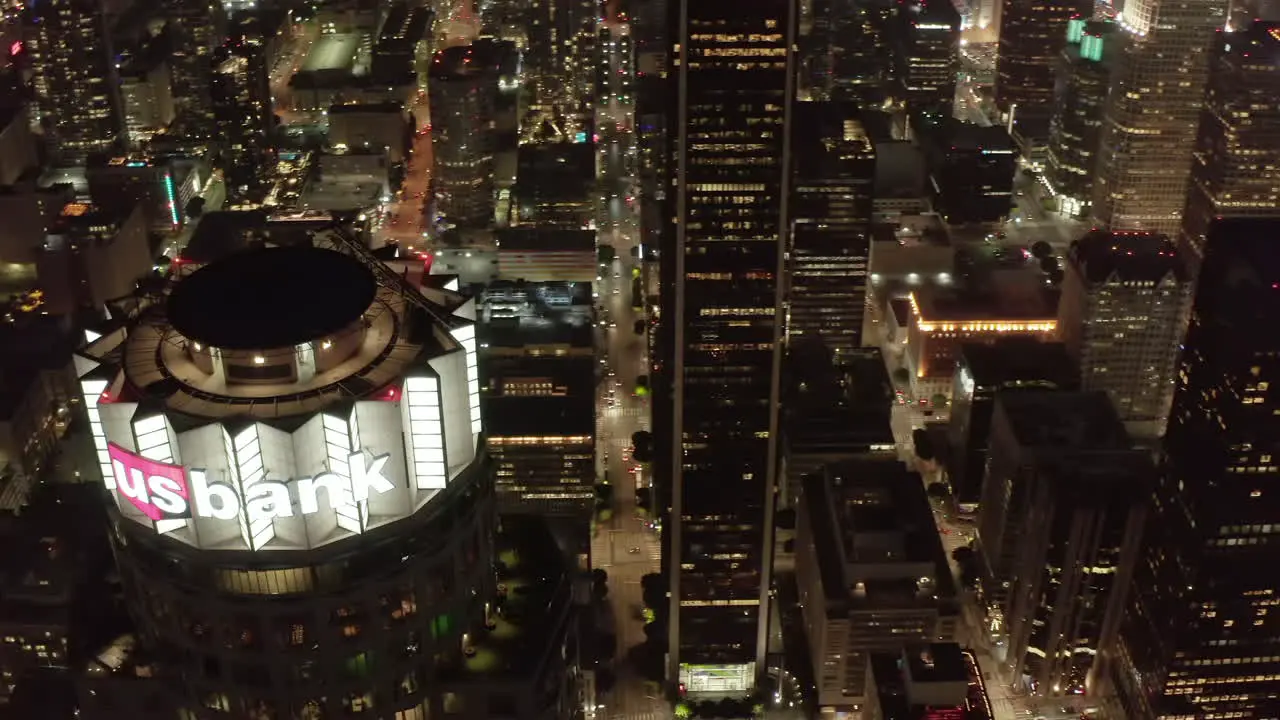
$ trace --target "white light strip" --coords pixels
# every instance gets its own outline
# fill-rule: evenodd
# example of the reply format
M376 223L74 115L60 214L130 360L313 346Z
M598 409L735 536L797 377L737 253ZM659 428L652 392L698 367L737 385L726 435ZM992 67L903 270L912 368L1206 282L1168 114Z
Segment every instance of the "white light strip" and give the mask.
M408 378L405 383L404 400L407 406L411 449L415 481L417 489L444 489L448 483L444 451L443 422L438 380L434 378Z
M325 414L322 419L326 447L327 465L330 472L342 478L351 479L349 458L352 450L347 421ZM333 504L338 526L350 532L360 534L363 530L360 509L353 503ZM353 498L353 490L349 485L344 497Z
M104 483L108 490L114 492L116 488L114 479L114 475L108 453L106 436L98 406L102 396L109 384L106 380L81 380L81 389L90 424L90 428Z
M239 517L242 538L248 548L255 550L259 549L273 538L273 530L270 517L262 513L251 510L244 501L252 487L263 480L265 476L261 455L261 447L256 424L251 425L235 435L234 442L235 453L230 462L236 467L238 482L233 486L238 489L239 501L242 507Z
M482 431L480 400L477 347L476 342L476 332L474 324L456 328L452 333L453 337L462 345L466 356L468 398L472 435L479 435Z

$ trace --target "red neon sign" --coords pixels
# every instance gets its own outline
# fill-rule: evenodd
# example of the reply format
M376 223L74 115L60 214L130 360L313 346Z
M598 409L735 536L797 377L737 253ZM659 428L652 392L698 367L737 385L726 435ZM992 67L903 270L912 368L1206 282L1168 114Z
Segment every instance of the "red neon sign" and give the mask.
M111 461L117 492L151 520L191 518L191 511L189 485L185 468L144 458L114 443L108 443L108 453Z

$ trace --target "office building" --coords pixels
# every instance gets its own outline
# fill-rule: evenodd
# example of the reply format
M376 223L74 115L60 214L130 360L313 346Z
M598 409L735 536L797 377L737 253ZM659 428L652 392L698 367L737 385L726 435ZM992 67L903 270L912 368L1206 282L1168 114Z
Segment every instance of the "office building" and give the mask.
M1060 55L1057 73L1059 81L1050 128L1045 171L1042 179L1059 204L1059 213L1072 218L1088 217L1092 202L1092 191L1112 65L1116 55L1112 34L1119 26L1108 20L1085 21L1074 19L1067 22L1067 42Z
M125 600L136 626L133 644L110 643L95 658L98 675L130 681L150 675L175 707L192 716L212 704L229 717L315 717L368 712L410 720L447 715L468 717L567 718L577 709L569 581L544 527L513 523L495 531L492 483L484 450L473 301L447 291L418 292L340 228L315 231L304 244L232 251L209 264L185 264L167 298L82 348L76 364L102 477ZM99 699L88 717L114 717Z
M521 145L517 151L516 183L513 192L513 225L528 224L579 229L589 227L597 217L599 203L596 170L596 144L562 142Z
M390 5L373 49L370 73L376 79L393 84L404 84L404 78L409 77L415 82L425 84L430 60L432 55L434 16L428 8L423 6L411 7L407 2L395 2Z
M1210 228L1163 448L1162 464L1144 558L1135 577L1134 597L1125 620L1112 678L1122 710L1130 717L1210 716L1225 713L1250 720L1272 717L1280 710L1280 663L1274 652L1276 595L1280 590L1280 559L1274 542L1280 497L1266 483L1276 473L1276 438L1280 436L1280 336L1264 330L1280 321L1280 267L1273 249L1280 219L1225 219Z
M434 163L432 177L434 210L449 223L460 228L485 228L494 223L494 172L495 132L494 105L498 91L498 69L495 58L472 46L455 46L437 52L432 60L429 85Z
M952 116L959 63L960 17L952 3L942 0L912 0L897 8L895 28L894 71L897 83L896 94L898 101L904 104L913 126L922 127L936 126Z
M52 0L31 5L25 10L24 33L30 59L40 127L45 135L45 143L55 161L72 164L83 161L90 153L109 151L120 139L122 127L118 77L104 6L92 0Z
M897 449L891 425L891 411L894 401L894 392L881 351L877 348L861 348L842 357L838 366L834 352L818 339L803 339L790 342L785 362L786 383L782 427L784 445L782 475L778 501L785 507L795 507L804 476L822 472L827 465L847 460L872 458L891 459L896 457Z
M166 0L163 11L170 21L166 29L171 46L168 62L172 71L172 92L176 109L187 116L189 122L209 132L213 131L212 116L212 99L210 94L213 53L223 39L227 24L227 16L219 0Z
M1044 341L1056 340L1058 323L1055 312L1057 298L1037 293L1010 292L992 297L982 297L938 289L909 294L907 303L908 319L905 333L907 346L903 364L911 372L913 389L918 397L949 393L953 388L957 354L963 343L989 344L1006 337L1026 337Z
M1083 390L1105 390L1116 406L1117 413L1135 438L1154 438L1163 433L1171 401L1180 345L1191 307L1193 288L1187 263L1167 237L1144 233L1093 231L1072 244L1067 256L1059 310L1059 334L1082 373Z
M893 55L890 35L892 10L887 3L873 2L843 2L839 0L830 0L829 7L833 12L830 22L830 98L834 100L848 100L868 108L882 104L889 95Z
M995 530L1013 553L1002 574L993 578L998 585L995 594L1007 597L1001 609L1007 628L1007 654L1003 660L1011 676L1023 678L1030 693L1048 696L1096 695L1102 687L1104 666L1097 658L1108 658L1114 650L1135 566L1140 557L1140 544L1155 471L1149 452L1134 448L1103 392L1002 393L997 401L991 431L990 466L980 520L982 531ZM992 554L1000 541L991 540ZM986 534L980 541L987 551Z
M949 414L948 439L951 450L947 473L949 485L960 512L968 514L977 511L987 461L993 412L997 398L1006 393L1024 391L1073 391L1079 388L1079 370L1061 343L1039 342L1030 338L1000 338L990 344L964 343L959 349Z
M591 99L596 77L596 70L602 56L597 51L597 17L601 14L598 5L590 0L566 0L562 2L536 2L528 4L528 50L527 59L532 87L532 102L543 107L571 112L580 112Z
M1280 96L1280 23L1255 23L1239 31L1223 35L1212 61L1207 92L1201 114L1179 247L1194 264L1203 251L1204 239L1212 221L1218 217L1257 216L1280 216L1280 104L1275 99Z
M52 314L71 314L84 310L99 316L104 311L106 302L133 295L139 280L152 271L153 265L148 239L149 225L146 213L140 203L125 211L110 211L90 203L74 202L66 205L50 226L36 261L39 284L44 293L44 310Z
M873 186L875 174L875 152L852 103L814 102L797 104L793 117L792 161L793 165L789 259L790 292L788 298L787 338L818 338L836 353L837 358L861 347L868 277Z
M96 487L72 483L34 483L33 479L0 472L0 537L7 547L0 568L0 713L21 718L76 717L76 705L68 671L79 661L79 645L89 636L107 629L94 624L111 615L93 601L100 598L111 559Z
M39 166L37 154L37 141L30 128L32 106L24 102L10 101L0 104L0 187L10 187Z
M172 90L172 75L169 63L169 40L165 35L148 37L121 58L118 70L126 146L132 149L140 149L157 133L168 127L175 117L175 105Z
M95 205L110 212L127 213L140 204L149 227L166 233L186 223L186 209L188 204L205 186L212 173L198 160L174 157L160 158L142 154L133 154L113 157L96 157L89 160L85 172L90 197Z
M1092 216L1097 226L1109 229L1160 232L1174 237L1180 228L1192 156L1213 44L1226 19L1227 0L1142 0L1126 5L1117 16L1117 54L1112 70L1093 194Z
M942 717L957 720L993 720L995 714L982 671L974 652L954 643L913 643L899 653L873 653L871 658L875 688L863 717L869 720L937 720Z
M59 441L71 423L73 406L78 400L75 377L71 364L71 351L76 347L70 322L62 317L43 315L43 294L39 290L25 298L26 312L20 312L0 330L0 341L7 350L0 360L0 477L20 477L33 482L58 449Z
M596 230L522 225L515 227L497 228L495 232L497 276L505 280L536 282L564 282L589 284L595 282L600 272L598 260Z
M274 170L274 118L269 76L271 65L268 58L267 42L257 22L243 19L233 30L231 38L214 53L212 60L213 69L210 87L213 117L218 140L226 156L226 183L229 197L250 196L260 190Z
M664 560L670 580L668 678L713 693L748 693L764 670L768 631L774 490L778 448L778 407L784 326L781 270L790 164L785 129L792 91L795 5L761 0L682 0L672 4L672 112L669 116L673 181L668 216L679 220L663 238L662 289L662 320L657 350L662 374L655 378L654 419L673 424L655 430L655 474L660 506L670 510L663 520Z
M412 117L402 102L386 102L382 103L332 105L328 111L328 138L332 147L375 152L382 148L390 164L404 163L411 151L414 125Z
M877 461L845 462L828 467L824 473L806 476L797 513L796 581L820 707L857 715L869 701L870 652L900 652L910 643L952 641L960 618L959 599L922 482L895 458Z
M486 445L493 461L498 509L501 513L530 514L578 521L577 534L586 541L594 506L597 375L590 285L562 282L496 282L489 284L481 298L478 328L480 341L482 408L488 421Z
M1092 3L1085 0L1003 0L1000 16L999 40L996 65L995 100L1007 130L1024 149L1045 144L1049 135L1049 122L1055 107L1055 74L1067 37L1067 24L1071 19L1092 15Z
M1007 131L1002 127L984 127L949 118L939 125L939 130L930 146L929 160L932 193L935 210L950 225L987 224L1003 223L1013 208L1013 184L1018 162L1017 151Z

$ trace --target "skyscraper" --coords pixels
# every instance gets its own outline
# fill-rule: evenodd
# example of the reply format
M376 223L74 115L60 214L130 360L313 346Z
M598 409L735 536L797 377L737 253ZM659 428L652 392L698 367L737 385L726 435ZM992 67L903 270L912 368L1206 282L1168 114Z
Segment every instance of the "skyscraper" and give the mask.
M1119 230L1143 230L1174 235L1180 226L1199 115L1215 33L1226 23L1227 0L1137 0L1127 3L1117 19L1121 29L1115 35L1120 40L1105 116L1092 212L1098 225Z
M1084 390L1105 390L1134 438L1155 438L1163 433L1172 396L1179 349L1190 308L1193 290L1187 263L1165 236L1145 233L1093 231L1072 244L1066 259L1058 328L1064 343L1081 370Z
M989 551L987 532L993 529L1005 540L1009 563L1002 568L997 558L991 558L997 584L994 595L1008 591L1003 610L1009 637L1004 663L1014 677L1025 677L1032 693L1053 696L1096 693L1103 664L1096 661L1114 647L1134 567L1138 560L1145 512L1155 470L1148 453L1134 448L1104 393L1050 392L1003 393L997 400L991 435L989 468L980 515L983 548Z
M1058 201L1060 213L1070 217L1087 217L1092 200L1092 190L1110 78L1111 66L1116 53L1110 38L1117 26L1109 21L1100 20L1087 22L1077 19L1067 22L1067 43L1060 55L1045 169L1043 178Z
M107 151L119 140L122 129L119 88L110 36L102 4L91 0L50 0L28 5L24 19L24 32L30 54L40 122L51 154L57 162L80 163L91 153Z
M945 0L912 0L897 7L894 52L894 71L897 81L896 93L914 123L924 125L937 125L952 116L959 64L960 16L952 4Z
M1044 145L1049 135L1049 122L1054 109L1055 73L1061 52L1067 40L1066 28L1069 20L1091 12L1092 3L1085 0L1003 0L996 71L995 94L996 102L1010 132L1023 148Z
M1280 216L1280 101L1280 24L1258 22L1245 29L1223 35L1212 64L1196 142L1182 230L1182 247L1194 261L1203 250L1204 238L1215 216Z
M781 282L789 166L786 122L793 95L794 4L778 0L684 0L673 5L673 129L674 185L670 196L675 223L663 252L661 376L655 389L667 397L655 405L655 420L669 416L672 426L658 430L668 451L657 478L669 509L663 537L666 564L670 578L668 676L692 691L746 692L763 669L767 632L773 491L778 444L777 417L783 332Z
M247 20L235 28L231 37L213 54L210 90L213 115L219 141L227 154L226 173L228 192L233 195L251 192L262 185L273 168L273 130L274 118L268 74L266 46L256 23Z
M860 347L867 285L875 159L874 148L852 103L812 102L796 104L793 126L793 176L788 275L788 336L821 339L835 353L837 364L849 352Z
M1280 493L1272 486L1280 468L1280 335L1273 330L1280 322L1280 258L1274 250L1280 219L1225 219L1210 228L1163 451L1163 466L1145 546L1147 556L1135 577L1134 600L1127 615L1112 677L1127 718L1230 716L1250 720L1280 716L1280 662L1275 649L1280 630L1280 544L1276 542L1280 516Z
M330 228L300 246L237 251L183 274L164 301L82 349L75 361L102 477L125 600L138 632L102 650L90 675L107 687L86 695L137 695L148 685L174 708L141 716L198 716L207 709L234 718L319 718L360 714L404 720L438 717L569 718L579 706L573 681L576 658L569 581L547 528L512 519L496 529L492 476L484 451L472 301L447 291L425 298L344 232ZM522 562L496 560L505 546L518 547ZM522 657L521 662L470 663L476 657ZM121 717L107 705L88 717ZM423 330L413 338L392 329L412 326Z
M185 113L199 125L209 129L212 112L210 90L211 57L223 33L226 17L219 0L167 0L166 13L170 20L168 28L172 50L169 62L172 74L174 99L180 111Z
M450 223L464 228L485 227L494 221L494 106L498 90L498 74L495 60L473 45L451 47L437 52L432 60L429 88L432 119L433 167L432 182L436 210Z

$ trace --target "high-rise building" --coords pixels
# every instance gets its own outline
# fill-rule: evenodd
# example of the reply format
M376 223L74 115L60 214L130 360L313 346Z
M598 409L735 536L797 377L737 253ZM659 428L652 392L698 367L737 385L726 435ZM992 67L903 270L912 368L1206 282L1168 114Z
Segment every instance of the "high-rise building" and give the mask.
M940 124L930 143L929 162L935 209L949 225L1003 223L1013 208L1013 185L1018 163L1017 151L1008 132L1000 126L984 127L948 118Z
M871 652L901 652L909 643L953 641L961 614L955 583L934 523L923 483L895 457L877 461L853 461L834 464L821 473L806 476L797 513L796 584L820 706L860 717L875 683L871 681Z
M102 4L91 0L52 0L29 5L24 14L24 33L30 58L39 119L51 155L59 162L80 163L91 153L109 151L121 136L120 99L114 52Z
M1092 10L1092 0L1003 0L996 67L995 100L1010 133L1026 153L1028 148L1045 144L1049 135L1049 122L1054 110L1055 76L1060 54L1067 40L1067 24L1070 19L1090 14Z
M143 202L125 203L108 210L83 201L66 204L60 214L48 227L48 231L36 260L39 283L44 292L44 310L52 314L72 314L83 311L100 316L107 301L130 296L136 288L138 280L151 272L154 261L148 244L149 214Z
M1276 717L1280 711L1280 662L1274 650L1280 621L1280 546L1274 540L1280 515L1280 495L1270 486L1280 463L1280 334L1268 330L1280 323L1280 257L1274 252L1280 219L1224 219L1210 228L1163 449L1163 470L1156 490L1144 561L1140 564L1112 675L1125 716L1133 718L1220 717L1225 714L1248 720Z
M136 636L99 653L95 678L154 685L185 716L213 707L230 718L321 717L367 713L407 720L452 715L462 717L569 718L580 706L569 668L576 662L570 579L545 528L505 523L496 529L492 480L483 446L473 301L447 291L420 292L366 251L362 242L337 228L317 231L305 245L241 250L203 265L184 265L165 300L84 348L75 360L102 476L115 554ZM87 717L120 717L97 706Z
M494 466L496 503L500 512L577 519L577 535L586 540L594 506L597 369L590 283L497 281L486 287L478 313L480 345L482 404L488 422L485 441Z
M860 347L867 288L875 160L874 147L858 118L858 110L852 103L812 102L797 104L792 117L792 194L790 212L791 233L787 271L789 284L787 337L819 338L834 352L839 363L840 356Z
M425 86L432 54L434 17L427 6L412 6L403 1L391 3L373 49L370 72L373 77L390 85L407 85L406 77L416 75L410 82L415 81L421 86Z
M722 693L748 692L764 669L768 630L774 490L778 448L778 411L783 340L783 247L790 164L786 122L793 95L795 3L772 0L683 0L672 4L672 148L671 227L662 250L662 326L655 383L655 420L672 423L655 431L656 481L669 514L664 518L663 551L670 582L668 677L689 687Z
M828 82L830 99L853 101L866 108L882 104L886 97L892 65L892 52L889 35L892 11L886 3L869 0L849 3L832 2L833 16L830 21L830 77Z
M233 196L250 193L262 186L274 168L274 119L266 42L254 21L246 19L235 27L231 36L212 56L211 101L218 141L226 152L226 176L228 192Z
M1000 338L991 344L963 343L957 353L955 380L950 409L948 430L951 462L948 467L948 481L959 510L965 514L977 510L987 461L992 419L996 399L1003 393L1025 391L1067 391L1079 389L1079 372L1061 343L1044 343L1025 337Z
M452 47L438 51L432 60L429 86L432 127L433 163L432 182L436 212L444 216L445 221L461 228L487 227L494 222L494 200L495 105L499 80L496 59L488 53L469 45Z
M1043 179L1059 203L1059 211L1069 217L1087 217L1092 203L1092 192L1104 114L1115 52L1111 36L1118 26L1107 20L1086 21L1074 19L1067 22L1067 42L1060 55L1057 72L1058 88L1055 96Z
M1181 248L1193 263L1203 250L1204 239L1213 218L1231 216L1280 216L1280 101L1280 23L1258 23L1245 29L1223 35L1212 64L1196 142L1181 237Z
M778 484L779 506L794 507L806 475L821 474L828 465L850 460L896 459L898 453L891 422L894 393L881 349L873 347L861 348L845 355L837 366L833 351L817 339L803 339L790 342L785 362L785 384L781 424L784 444L781 477Z
M1175 235L1180 227L1192 155L1214 38L1226 21L1227 0L1139 0L1126 4L1116 19L1121 29L1112 36L1119 40L1112 72L1093 194L1092 215L1099 227L1120 230L1141 230Z
M1157 438L1164 430L1172 397L1180 343L1190 310L1193 289L1187 264L1170 240L1163 236L1145 233L1093 231L1073 243L1068 253L1059 308L1059 335L1082 372L1082 387L1086 390L1104 390L1115 404L1118 415L1135 438Z
M1095 659L1109 657L1115 646L1133 573L1140 556L1140 542L1155 471L1149 453L1134 448L1106 396L1100 392L1029 392L1002 394L996 402L983 504L979 511L981 548L990 555L994 598L1004 597L1001 607L1008 637L1004 662L1013 677L1025 678L1032 693L1051 696L1097 694L1104 665Z
M897 7L893 32L895 36L893 68L897 83L896 94L914 123L923 127L937 125L952 116L959 63L960 15L948 0L912 0Z
M561 2L534 1L527 4L528 61L533 103L539 105L577 111L582 103L590 99L600 61L597 54L597 4L591 0L565 0Z
M212 105L210 91L213 52L221 41L226 27L226 15L220 0L165 0L165 13L170 21L167 28L171 46L169 61L172 77L173 97L179 111L186 114L189 122L212 130Z
M132 149L140 149L157 133L166 128L174 120L175 108L167 37L162 35L150 37L139 43L137 49L123 54L118 63L125 144Z

